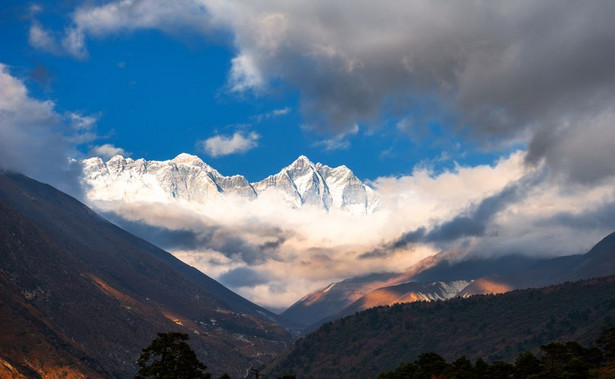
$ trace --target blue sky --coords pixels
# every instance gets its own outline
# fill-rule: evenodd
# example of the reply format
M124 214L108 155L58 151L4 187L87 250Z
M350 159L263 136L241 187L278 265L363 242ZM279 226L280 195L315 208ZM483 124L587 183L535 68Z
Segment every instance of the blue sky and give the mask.
M88 57L76 57L56 47L52 49L38 47L28 39L32 25L39 25L59 44L64 29L72 25L71 16L79 4L71 2L3 2L0 29L2 44L0 59L12 75L23 80L32 98L54 101L58 113L74 112L95 117L97 139L78 146L78 150L87 156L94 145L109 144L122 149L133 157L160 160L169 159L182 152L197 154L224 174L243 174L253 182L275 172L302 154L332 166L347 164L362 179L374 179L381 176L408 174L416 164L432 165L435 169L449 168L456 162L463 164L491 163L503 152L484 148L452 131L446 120L440 120L436 109L404 109L395 112L379 111L368 120L359 118L347 122L359 127L346 135L337 126L321 125L315 130L306 127L311 116L301 109L302 88L274 77L267 89L260 91L233 92L229 87L231 61L238 52L228 31L221 30L203 35L191 29L169 32L152 27L86 38ZM237 132L258 135L254 145L247 151L212 157L200 148L199 142L217 135L230 136ZM413 113L427 113L427 118L417 130L401 130L397 125L406 118L413 118Z

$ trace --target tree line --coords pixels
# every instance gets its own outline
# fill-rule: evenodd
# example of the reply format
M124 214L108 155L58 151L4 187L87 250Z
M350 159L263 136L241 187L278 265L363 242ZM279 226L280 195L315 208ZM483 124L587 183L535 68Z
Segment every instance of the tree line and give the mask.
M600 338L596 342L596 347L585 348L575 341L562 342L553 342L540 346L541 354L537 358L530 350L519 354L514 363L499 361L487 363L481 357L473 363L463 355L450 363L436 353L430 352L420 354L414 362L403 363L395 369L378 375L378 379L460 379L487 378L491 379L562 378L615 378L615 327L605 328Z

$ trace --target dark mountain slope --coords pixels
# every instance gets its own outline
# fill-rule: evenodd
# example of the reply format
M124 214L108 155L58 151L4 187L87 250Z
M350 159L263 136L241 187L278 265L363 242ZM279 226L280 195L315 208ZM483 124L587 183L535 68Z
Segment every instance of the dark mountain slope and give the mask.
M573 269L571 273L562 275L565 280L575 280L583 278L607 276L615 273L615 232L614 232L604 238L597 244L586 254L582 256L582 258Z
M58 353L59 360L48 354L40 354L37 359L50 365L73 367L89 376L88 369L104 376L129 377L135 372L135 360L139 353L160 331L177 330L190 333L192 344L203 361L215 372L226 371L237 376L245 373L250 366L272 357L292 340L283 328L270 322L276 316L226 289L218 283L159 249L111 224L76 200L50 187L20 175L0 174L0 200L2 216L0 235L0 285L3 305L13 310L12 317L3 321L15 336L28 334ZM19 338L0 346L0 357L15 367L24 366L42 372L29 362L36 346L27 339ZM28 323L38 325L33 329L28 329Z
M564 284L541 289L519 290L499 295L481 295L444 301L407 303L375 308L323 325L320 329L297 342L292 350L286 353L265 370L274 376L293 373L302 378L347 377L376 377L378 373L396 367L403 362L412 361L422 352L434 351L449 360L465 355L472 360L481 357L490 360L510 360L525 349L536 350L540 344L555 340L574 340L588 346L598 338L603 328L615 323L615 276L604 278Z

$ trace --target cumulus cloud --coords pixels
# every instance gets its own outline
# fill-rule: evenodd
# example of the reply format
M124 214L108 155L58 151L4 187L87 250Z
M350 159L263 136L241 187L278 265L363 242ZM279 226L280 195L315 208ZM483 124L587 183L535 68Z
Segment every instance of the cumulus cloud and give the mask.
M131 154L127 152L122 148L118 147L111 144L102 144L104 145L96 146L91 149L89 155L94 156L102 157L107 159L112 157L116 155L121 155L125 157L129 156Z
M222 156L239 153L243 153L258 146L259 134L255 132L246 133L238 131L230 135L217 135L197 143L204 152L212 157Z
M31 46L38 49L52 53L59 53L60 49L55 38L51 36L50 32L42 27L39 22L33 22L29 30L29 34L28 41Z
M241 55L232 59L231 64L231 68L229 76L229 84L231 92L245 92L249 90L258 91L264 87L265 82L260 72L253 61L252 57L245 55Z
M48 100L39 100L31 97L23 81L11 75L8 65L0 64L0 167L22 173L53 185L80 198L81 187L78 181L81 170L80 165L70 158L78 158L79 154L75 147L81 144L90 142L96 137L94 131L96 117L86 116L71 112L57 113L55 102Z
M62 43L68 53L80 59L88 56L86 41L87 36L98 37L103 37L109 34L125 33L140 29L149 28L159 29L172 34L179 34L187 29L191 29L203 33L208 32L211 27L211 16L207 10L205 2L199 1L188 1L170 2L162 0L122 0L110 2L100 6L85 5L76 9L72 17L73 24L66 29Z

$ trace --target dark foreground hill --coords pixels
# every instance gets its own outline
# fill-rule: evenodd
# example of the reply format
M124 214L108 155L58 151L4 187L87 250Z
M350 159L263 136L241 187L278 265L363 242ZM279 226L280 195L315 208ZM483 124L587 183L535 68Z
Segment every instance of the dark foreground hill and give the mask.
M537 350L540 345L552 341L573 340L587 346L597 339L604 328L615 324L615 276L563 284L540 289L519 290L499 295L479 295L445 301L419 302L373 308L322 326L317 331L298 341L293 348L271 364L265 371L275 377L291 373L301 378L356 377L366 378L375 377L381 372L393 369L403 362L413 361L422 352L434 351L448 360L464 355L473 360L479 357L490 360L511 360L524 350Z
M157 332L178 331L191 335L190 342L200 359L215 373L227 372L233 376L245 375L249 368L270 360L289 345L292 338L276 321L275 315L242 298L192 267L186 265L169 254L113 225L68 195L21 175L0 173L0 377L24 375L28 377L51 375L74 377L132 377L136 371L136 361L141 349L151 343Z

